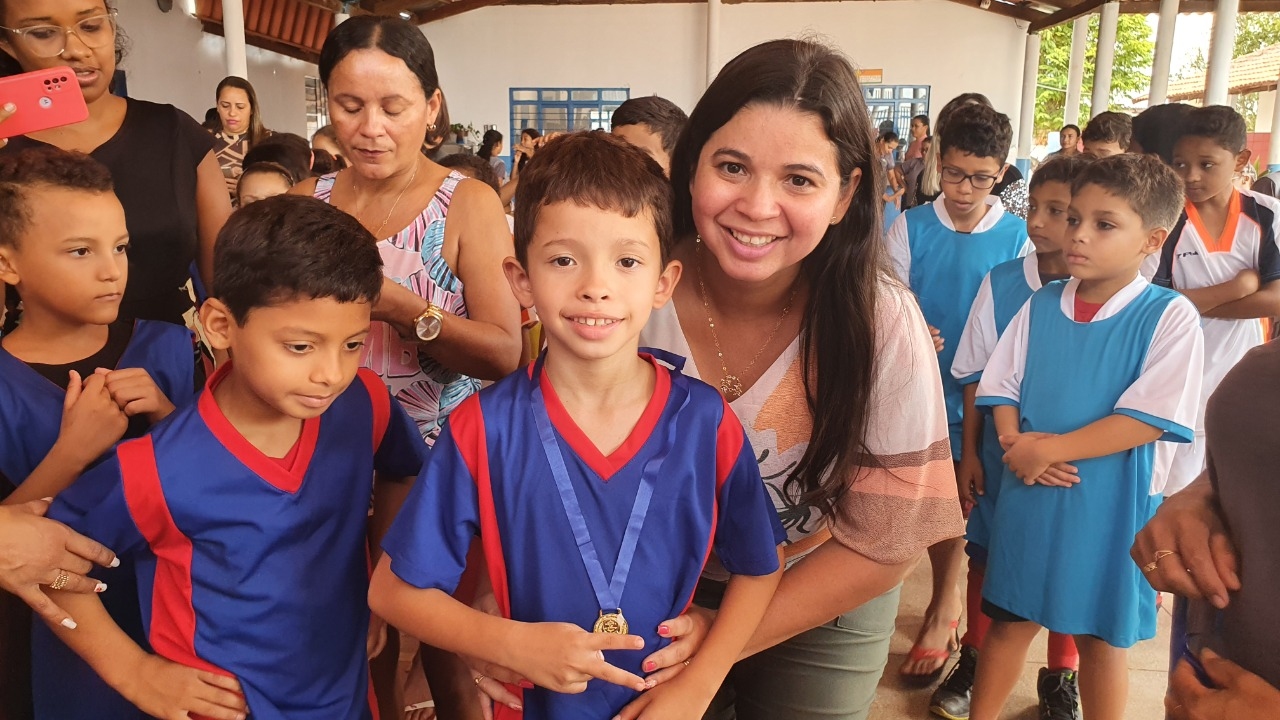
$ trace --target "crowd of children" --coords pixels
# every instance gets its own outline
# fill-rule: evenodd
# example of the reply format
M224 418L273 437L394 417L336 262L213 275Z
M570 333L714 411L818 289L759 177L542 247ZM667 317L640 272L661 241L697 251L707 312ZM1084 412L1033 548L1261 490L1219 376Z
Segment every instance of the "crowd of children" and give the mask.
M108 170L89 156L45 146L0 158L0 279L22 296L21 319L0 341L0 496L7 505L54 497L48 516L114 550L119 565L95 573L94 592L79 592L62 570L46 592L69 617L46 627L7 594L0 601L0 718L364 719L378 716L369 666L389 625L484 669L471 678L501 719L702 718L770 608L793 550L760 453L732 405L745 390L727 366L719 390L681 372L687 359L639 346L652 313L670 304L686 265L693 267L719 360L725 360L703 283L702 238L678 260L675 213L694 202L668 180L688 117L657 97L629 100L615 114L613 131L541 139L531 161L505 185L488 162L455 155L448 165L514 196L513 254L502 266L514 297L542 318L527 366L460 402L430 448L408 412L361 360L385 279L375 236L353 216L316 198L282 194L301 177L282 160L249 164L236 182L240 206L218 233L197 336L183 326L122 316L130 234ZM936 681L955 651L960 657L931 697L930 712L950 720L997 720L1024 668L1029 644L1042 627L1050 632L1048 661L1037 677L1041 719L1123 719L1128 695L1127 648L1155 635L1157 595L1147 578L1173 550L1132 561L1129 549L1162 500L1205 472L1205 405L1229 371L1268 336L1267 320L1280 315L1280 201L1235 188L1231 180L1248 160L1243 118L1227 107L1196 108L1181 118L1166 156L1130 152L1135 123L1115 111L1063 129L1064 152L1043 162L1025 185L1025 220L1000 199L1010 188L1011 120L976 94L949 103L928 136L928 117L913 118L911 156L897 168L895 132L861 138L866 171L844 167L830 186L796 174L788 193L828 192L837 210L816 232L855 222L890 260L893 288L909 288L933 337L927 384L945 405L948 437L935 464L955 468L927 543L950 536L957 494L968 516L967 533L930 546L935 602L902 674ZM724 594L695 654L656 674L653 659L674 637L666 622L687 612L712 557ZM733 148L716 150L723 184L743 182L753 159ZM778 238L732 235L744 258ZM1176 636L1173 660L1196 659ZM828 506L851 501L822 484ZM788 320L794 288L773 331ZM866 203L851 206L861 180Z

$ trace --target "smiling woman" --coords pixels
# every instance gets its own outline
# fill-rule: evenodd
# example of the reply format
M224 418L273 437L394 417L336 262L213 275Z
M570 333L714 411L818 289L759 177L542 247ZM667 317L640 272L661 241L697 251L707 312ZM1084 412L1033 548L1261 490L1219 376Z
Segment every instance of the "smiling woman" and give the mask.
M205 281L210 280L213 242L231 210L220 167L212 151L213 139L196 122L175 107L118 97L110 93L110 84L124 49L113 6L104 0L3 0L0 4L0 49L22 72L67 65L74 70L89 109L89 118L76 124L11 139L2 152L12 152L31 147L50 146L87 153L110 169L117 194L124 207L131 240L130 252L131 273L120 312L122 316L182 323L184 314L193 304L185 288L194 259Z

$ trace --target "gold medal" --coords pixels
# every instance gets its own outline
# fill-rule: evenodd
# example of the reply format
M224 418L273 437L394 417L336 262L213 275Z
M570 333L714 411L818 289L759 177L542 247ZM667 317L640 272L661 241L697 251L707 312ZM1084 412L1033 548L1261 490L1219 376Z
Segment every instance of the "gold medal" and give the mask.
M593 628L593 633L625 635L629 633L629 626L620 609L617 612L605 613L601 609L600 616Z

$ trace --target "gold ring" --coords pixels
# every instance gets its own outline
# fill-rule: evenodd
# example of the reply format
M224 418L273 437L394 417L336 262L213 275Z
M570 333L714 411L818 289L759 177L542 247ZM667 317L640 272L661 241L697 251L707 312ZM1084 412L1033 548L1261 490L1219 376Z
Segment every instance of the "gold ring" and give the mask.
M1149 573L1153 571L1158 567L1158 563L1164 558L1173 555L1178 554L1174 551L1164 550L1160 550L1155 553L1153 561L1142 568L1143 573Z
M59 570L58 574L54 581L49 587L53 590L63 590L69 583L70 578L68 573L64 570Z
M690 666L690 660L687 659L683 661L683 665L686 667Z
M482 675L477 675L473 680L475 685L478 686L480 685L482 681L486 679L486 676Z

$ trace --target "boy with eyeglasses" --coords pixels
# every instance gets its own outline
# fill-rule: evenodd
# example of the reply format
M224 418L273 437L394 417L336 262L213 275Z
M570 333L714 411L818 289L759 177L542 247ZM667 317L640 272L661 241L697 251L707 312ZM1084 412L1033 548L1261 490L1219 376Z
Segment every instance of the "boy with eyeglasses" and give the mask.
M1004 173L1013 133L1008 117L986 106L974 104L959 108L949 119L940 138L941 195L933 203L911 209L898 218L887 233L889 251L899 278L917 294L924 316L935 334L947 410L953 461L959 462L962 448L968 447L972 457L979 453L977 432L962 433L963 390L950 371L961 335L983 279L995 266L1028 253L1030 245L1025 221L1006 211L992 190ZM959 646L956 630L963 605L957 592L963 564L963 538L941 542L930 549L935 589L923 630L902 669L906 676L931 680L940 674L950 653Z

